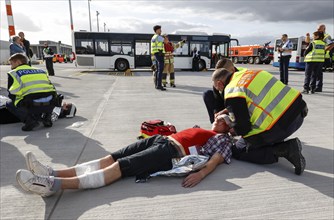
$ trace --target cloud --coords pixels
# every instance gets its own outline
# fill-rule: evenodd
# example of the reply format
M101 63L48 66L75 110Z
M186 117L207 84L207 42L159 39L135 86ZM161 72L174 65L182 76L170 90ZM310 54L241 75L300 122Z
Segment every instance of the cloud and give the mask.
M177 1L161 2L161 9L166 8L172 11L177 9L182 16L182 11L186 10L190 10L199 16L210 16L219 18L223 18L231 20L236 19L241 19L249 21L256 20L265 22L288 21L301 21L305 22L314 21L320 21L329 20L333 21L334 11L334 2L331 0L322 0L314 1L306 0L302 1L298 0L283 0L279 1L275 0L263 0L245 1L247 0L239 1L212 1Z
M15 15L14 19L14 23L16 27L17 30L21 30L23 31L27 30L37 32L42 30L41 27L40 27L34 23L34 22L29 16L22 13L16 12Z
M199 31L207 29L211 26L199 23L194 23L182 21L172 20L160 20L154 21L150 20L133 18L125 17L120 17L118 18L110 18L106 19L107 29L111 29L111 32L116 32L113 30L117 30L117 32L122 32L129 33L127 32L136 33L153 33L153 26L157 24L161 25L163 33L171 33L177 31L177 30L182 31ZM100 23L100 26L104 25Z

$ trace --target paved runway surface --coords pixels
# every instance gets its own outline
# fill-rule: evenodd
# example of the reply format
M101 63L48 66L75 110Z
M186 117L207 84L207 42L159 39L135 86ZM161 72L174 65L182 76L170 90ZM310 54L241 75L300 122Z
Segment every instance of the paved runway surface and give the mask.
M179 131L196 124L209 129L210 124L202 98L202 92L211 88L211 72L176 72L176 88L170 88L165 92L154 90L150 72L134 72L134 76L117 76L113 73L82 72L71 64L55 64L56 76L50 78L60 93L64 94L66 101L75 103L78 109L77 116L72 119L59 119L51 129L42 127L32 132L21 132L21 123L0 126L1 150L0 160L1 166L1 202L0 219L313 219L334 219L334 210L333 189L334 185L333 164L333 108L334 98L333 72L324 73L324 92L304 96L309 108L309 114L300 130L293 135L299 137L304 144L303 151L307 164L305 172L302 176L295 175L289 162L284 159L273 165L257 165L233 160L230 165L221 165L196 187L189 189L181 187L182 178L155 177L143 184L136 184L133 178L126 178L106 187L93 190L68 190L58 193L54 197L45 198L23 191L15 181L15 173L18 169L25 168L24 153L31 150L44 163L56 168L63 168L104 156L135 141L138 135L141 122L148 119L160 119L173 123ZM290 85L301 90L305 74L301 71L290 70ZM8 66L1 66L1 95L6 93ZM256 69L266 69L278 77L278 69L268 65L241 65Z

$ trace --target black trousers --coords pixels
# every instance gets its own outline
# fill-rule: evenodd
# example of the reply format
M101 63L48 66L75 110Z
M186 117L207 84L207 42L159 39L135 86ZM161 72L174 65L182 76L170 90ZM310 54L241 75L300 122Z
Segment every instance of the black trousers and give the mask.
M283 129L278 127L273 126L271 133L266 138L261 141L254 143L248 142L245 138L241 138L237 141L236 145L232 147L232 153L233 157L239 160L250 162L258 164L270 164L278 162L278 158L275 154L274 145L283 141L301 127L305 118L300 113L290 125L287 129Z
M46 66L48 73L48 75L53 76L55 75L53 65L52 57L48 58L45 58Z
M218 112L223 110L225 107L224 100L215 98L215 96L213 90L208 90L203 93L203 99L207 109L209 115L210 121L212 124L214 121L214 114Z
M287 56L281 56L280 59L280 81L287 85L288 85L288 73L289 63L291 56L289 55Z
M133 176L146 176L153 173L160 171L170 170L172 167L172 158L177 158L179 157L177 149L171 144L169 140L160 135L156 135L146 139L140 140L122 149L111 154L114 160L119 162L120 167L122 175L122 177Z
M323 63L321 62L306 62L305 74L304 87L305 90L314 90L316 89L316 82L318 78L318 76L322 73L322 69ZM321 87L317 87L318 88L322 88L322 84ZM322 80L322 77L321 78Z

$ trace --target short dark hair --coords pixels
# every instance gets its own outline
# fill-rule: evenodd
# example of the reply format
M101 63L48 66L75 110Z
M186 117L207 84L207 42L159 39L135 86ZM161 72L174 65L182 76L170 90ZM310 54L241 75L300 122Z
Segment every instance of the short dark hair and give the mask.
M286 34L282 34L282 36L287 38L289 36Z
M320 40L323 40L324 36L324 33L319 31L317 31L313 33L314 35L319 37Z
M21 61L22 64L26 64L28 63L28 59L25 54L21 53L16 53L14 54L10 57L8 61L19 61L17 60Z
M232 75L232 73L230 73L227 69L223 68L219 68L215 70L212 75L212 81L223 80L225 84L226 79Z
M159 29L161 29L161 26L159 25L155 25L153 28L154 32L155 32Z

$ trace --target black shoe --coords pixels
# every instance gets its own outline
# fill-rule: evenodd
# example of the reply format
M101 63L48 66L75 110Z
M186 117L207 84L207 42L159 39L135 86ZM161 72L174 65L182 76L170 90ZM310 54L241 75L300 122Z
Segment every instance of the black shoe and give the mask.
M44 121L42 122L45 128L46 127L52 127L53 124L51 120L49 121Z
M305 89L301 92L304 94L308 94L309 92L309 90Z
M312 89L311 92L311 94L314 94L315 92L316 91Z
M163 84L163 87L167 87L167 85L165 84Z
M163 91L167 90L163 87L161 86L156 88L156 89Z
M39 123L36 121L30 121L32 122L25 123L25 125L21 128L23 132L24 131L31 131L35 128L39 126Z
M52 114L48 113L46 115L45 113L43 117L42 118L42 122L45 128L46 127L52 127L53 124L51 118Z
M175 84L173 84L169 85L174 88L176 87Z
M313 91L318 92L322 92L322 88L317 88Z
M283 157L287 159L288 161L294 165L295 169L295 174L300 175L302 174L305 168L306 162L301 152L302 150L302 145L299 139L298 138L294 138L284 142L274 145L274 154L279 157Z

